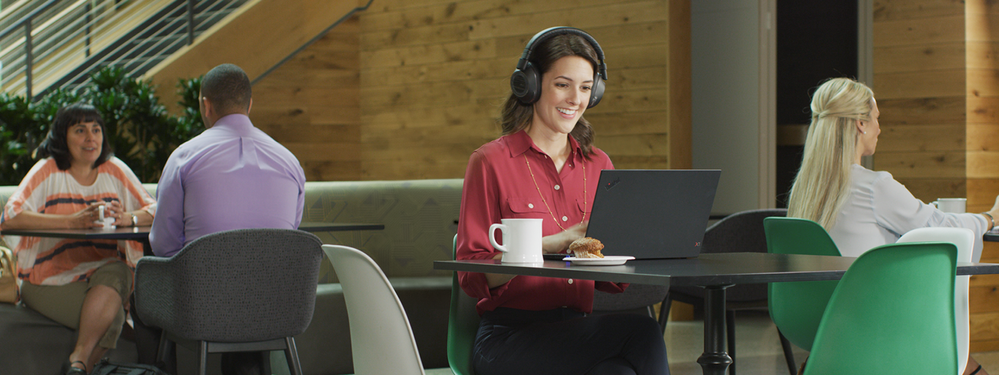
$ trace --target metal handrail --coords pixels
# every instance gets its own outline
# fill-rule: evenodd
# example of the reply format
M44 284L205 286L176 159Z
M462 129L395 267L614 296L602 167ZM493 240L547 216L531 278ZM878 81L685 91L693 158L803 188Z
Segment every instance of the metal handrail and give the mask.
M133 2L128 0L99 2L74 0L49 0L33 9L27 8L7 14L17 16L21 13L28 13L0 31L0 41L5 41L7 47L0 47L0 59L7 62L7 66L2 66L6 71L0 78L0 87L24 92L27 99L32 100L39 82L51 88L52 83L63 85L78 82L89 73L71 65L86 60L86 66L98 66L117 61L124 56L132 56L146 48L157 51L175 49L185 44L193 44L199 25L196 19L201 13L229 12L244 4L247 0L226 0L213 3L203 3L204 0L173 0L154 4L138 1ZM160 29L182 30L186 23L186 37L178 40L156 40L152 43L133 46L144 36L156 35ZM101 34L114 34L111 29L115 25L133 23L141 26L123 34L117 34L111 39L101 40ZM129 71L148 69L156 61L149 59L144 61L140 57ZM143 13L155 12L163 17L169 25L146 20ZM125 4L132 7L126 17L118 18L118 12ZM95 45L100 45L106 41L111 49L102 47L100 52L91 49ZM55 12L49 12L60 4L66 5L65 9ZM94 6L103 7L107 11L98 11ZM175 19L165 19L177 15L184 15ZM15 36L23 30L23 37ZM38 20L47 16L46 22ZM217 21L214 16L208 19ZM23 87L19 82L23 78Z
M23 17L19 20L10 26L0 31L0 39L8 36L16 30L23 27L24 23L29 23L39 14L47 10L51 7L58 3L61 0L49 0L47 3L36 9L29 14Z

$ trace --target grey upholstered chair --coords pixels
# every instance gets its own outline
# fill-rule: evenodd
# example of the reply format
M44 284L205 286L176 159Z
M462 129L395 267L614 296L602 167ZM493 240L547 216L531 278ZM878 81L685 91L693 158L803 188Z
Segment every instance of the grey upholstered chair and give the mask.
M702 245L701 253L767 252L767 244L762 221L767 217L777 216L782 217L786 216L786 209L761 209L744 211L732 214L715 223L706 230ZM726 314L728 351L734 362L729 367L730 375L735 375L736 354L735 347L735 311L747 309L766 309L768 296L767 284L744 284L726 288ZM692 304L697 307L704 306L704 291L703 287L687 286L672 286L661 310L667 315L674 300ZM782 346L791 375L796 373L790 344L784 337L780 336Z
M145 257L136 264L135 281L135 298L138 315L145 324L161 328L164 332L160 345L159 361L175 343L195 344L200 357L199 374L206 374L206 353L284 350L293 374L302 374L293 336L301 334L309 325L313 316L320 264L323 258L322 243L316 235L296 230L272 229L241 229L206 235L190 243L171 258Z

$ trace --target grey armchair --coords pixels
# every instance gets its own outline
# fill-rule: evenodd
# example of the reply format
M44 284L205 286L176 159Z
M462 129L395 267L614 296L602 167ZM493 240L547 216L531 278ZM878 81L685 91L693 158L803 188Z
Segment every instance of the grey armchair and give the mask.
M160 345L159 361L175 343L198 345L200 374L206 374L206 357L208 353L225 352L284 350L293 374L302 374L293 337L305 331L313 316L320 264L323 258L322 243L316 235L296 230L272 229L241 229L207 235L192 242L171 258L146 257L137 262L135 276L135 299L137 312L145 324L161 328L164 332Z

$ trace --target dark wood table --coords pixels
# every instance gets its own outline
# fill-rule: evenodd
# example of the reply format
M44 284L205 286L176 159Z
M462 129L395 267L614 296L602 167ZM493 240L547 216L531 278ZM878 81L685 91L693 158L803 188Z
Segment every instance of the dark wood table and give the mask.
M702 365L703 374L722 375L733 361L725 350L724 334L726 302L725 297L726 289L736 284L828 280L839 280L856 258L844 257L755 253L714 253L702 254L698 258L663 260L633 260L618 266L582 266L563 261L547 261L539 265L504 264L496 260L434 261L434 268L444 270L585 279L599 281L622 282L642 284L700 286L705 288L704 323L704 351L697 361ZM958 263L957 275L990 274L999 274L999 264Z
M148 240L151 226L129 227L106 228L50 229L25 229L3 230L0 235L8 235L57 238L80 239L104 239L127 240ZM332 223L302 222L298 229L309 232L344 231L383 230L384 224L362 223Z
M124 227L110 228L106 229L102 228L55 229L36 229L6 230L0 231L0 235L10 235L34 237L62 238L75 239L103 239L126 240L147 240L151 226L146 226L132 227Z
M151 227L147 226L129 227L105 228L46 229L17 229L0 231L0 235L10 235L34 237L63 238L85 240L103 239L118 240L139 240L143 245L145 255L153 255L148 239ZM298 229L309 232L352 231L383 230L384 224L364 223L337 223L303 222Z

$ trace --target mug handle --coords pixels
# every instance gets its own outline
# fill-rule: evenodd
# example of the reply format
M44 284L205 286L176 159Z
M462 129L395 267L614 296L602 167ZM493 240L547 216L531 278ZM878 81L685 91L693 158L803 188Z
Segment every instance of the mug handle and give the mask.
M938 209L939 209L939 201L933 201L929 203L931 205Z
M500 245L495 242L495 230L498 229L506 230L505 226L499 223L495 223L490 226L488 233L489 239L492 246L497 250L504 252L509 251L504 247Z

